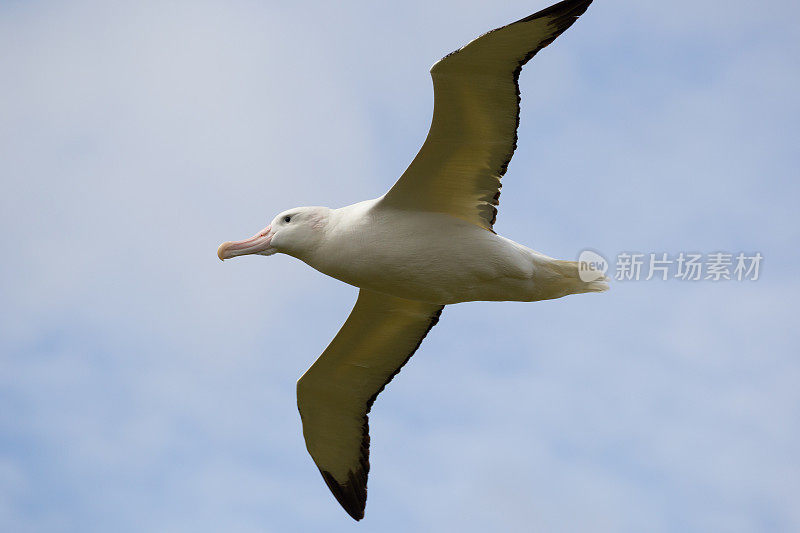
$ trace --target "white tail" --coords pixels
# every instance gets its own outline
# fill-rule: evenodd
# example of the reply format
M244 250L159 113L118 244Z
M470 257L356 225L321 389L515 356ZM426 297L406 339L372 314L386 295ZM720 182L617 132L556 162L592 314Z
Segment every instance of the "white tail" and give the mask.
M536 292L536 299L540 300L558 298L571 294L576 294L592 292L603 292L609 290L609 278L597 271L598 278L586 282L581 277L580 266L579 262L550 259L544 256L540 256L535 259L536 265L534 277ZM586 278L585 270L582 277Z

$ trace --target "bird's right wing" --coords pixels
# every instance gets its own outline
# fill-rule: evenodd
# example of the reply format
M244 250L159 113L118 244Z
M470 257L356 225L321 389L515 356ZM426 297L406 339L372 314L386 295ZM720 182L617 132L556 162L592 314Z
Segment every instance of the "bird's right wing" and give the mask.
M415 352L428 332L436 324L444 306L406 300L361 289L356 303L344 325L324 352L300 379L297 386L298 403L307 448L332 493L347 512L357 521L363 517L365 507L369 449L368 414L375 398Z
M592 0L565 0L518 21L486 33L437 62L431 69L435 97L433 118L428 135L422 147L408 168L383 199L384 204L395 208L446 213L491 230L495 221L502 177L505 173L516 147L520 106L518 79L522 66L569 27L586 11Z

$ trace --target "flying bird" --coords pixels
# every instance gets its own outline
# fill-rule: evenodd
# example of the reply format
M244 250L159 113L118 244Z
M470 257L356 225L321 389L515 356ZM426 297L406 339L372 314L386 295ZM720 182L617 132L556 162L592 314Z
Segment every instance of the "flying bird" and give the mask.
M336 337L297 383L297 395L306 446L333 495L352 518L361 520L366 506L369 448L368 415L375 398L410 358L439 319L445 305L471 301L535 301L608 290L607 278L598 272L581 272L579 263L554 259L494 233L502 179L516 147L520 108L518 77L524 64L567 29L585 12L592 0L565 0L530 16L484 34L434 64L431 70L435 99L432 123L424 144L403 175L385 195L342 208L300 207L279 213L268 226L249 239L223 243L218 250L220 260L248 254L269 255L280 252L298 258L320 272L359 288L356 304Z

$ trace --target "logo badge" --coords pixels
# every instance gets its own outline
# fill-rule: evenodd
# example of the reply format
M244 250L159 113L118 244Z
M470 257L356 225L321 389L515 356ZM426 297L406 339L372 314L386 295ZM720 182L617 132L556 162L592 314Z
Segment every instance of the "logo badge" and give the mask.
M582 281L586 282L590 282L603 279L608 269L608 261L598 253L591 250L583 250L580 254L578 259L579 267L579 276Z

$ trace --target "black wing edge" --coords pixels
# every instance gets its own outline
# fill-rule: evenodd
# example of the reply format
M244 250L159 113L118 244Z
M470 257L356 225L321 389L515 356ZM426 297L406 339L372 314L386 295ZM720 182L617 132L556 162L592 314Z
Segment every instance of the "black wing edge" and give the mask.
M565 22L559 19L572 17L572 20L566 22L566 26L559 30L562 32L565 30L581 15L585 12L593 0L565 0L555 4L516 22L526 22L543 17L553 17L557 19L552 23L559 26Z
M565 31L586 11L593 0L564 0L507 26L522 23L545 17L554 19L549 23L556 28L552 37L539 43L538 47L530 51L526 55L518 64L513 72L513 77L517 99L516 118L516 123L512 145L499 170L500 178L504 177L517 146L520 117L520 100L519 77L523 66L542 49L550 44ZM493 198L493 209L490 226L493 226L496 221L499 202L500 190Z
M540 18L552 18L550 24L555 28L552 37L538 43L537 47L527 53L521 61L519 61L513 72L513 77L517 100L516 123L512 145L497 173L501 179L506 173L517 146L518 137L517 132L520 120L520 102L519 77L522 67L542 49L550 44L565 31L586 11L593 0L564 0L529 16L512 23L490 31L482 35L477 39L516 24L528 22ZM491 202L493 210L489 226L493 226L497 217L497 207L499 203L500 191L498 190ZM442 60L454 55L461 51L463 47L444 56ZM501 182L498 188L502 188Z
M367 497L367 480L370 467L369 458L369 447L370 441L369 432L368 415L376 398L399 372L415 353L429 332L438 322L444 307L442 305L431 317L429 325L417 344L398 368L390 375L386 381L368 400L363 418L361 452L359 462L359 466L356 471L350 471L348 475L348 481L341 485L329 472L319 468L322 476L331 492L343 508L354 520L359 521L364 517Z

